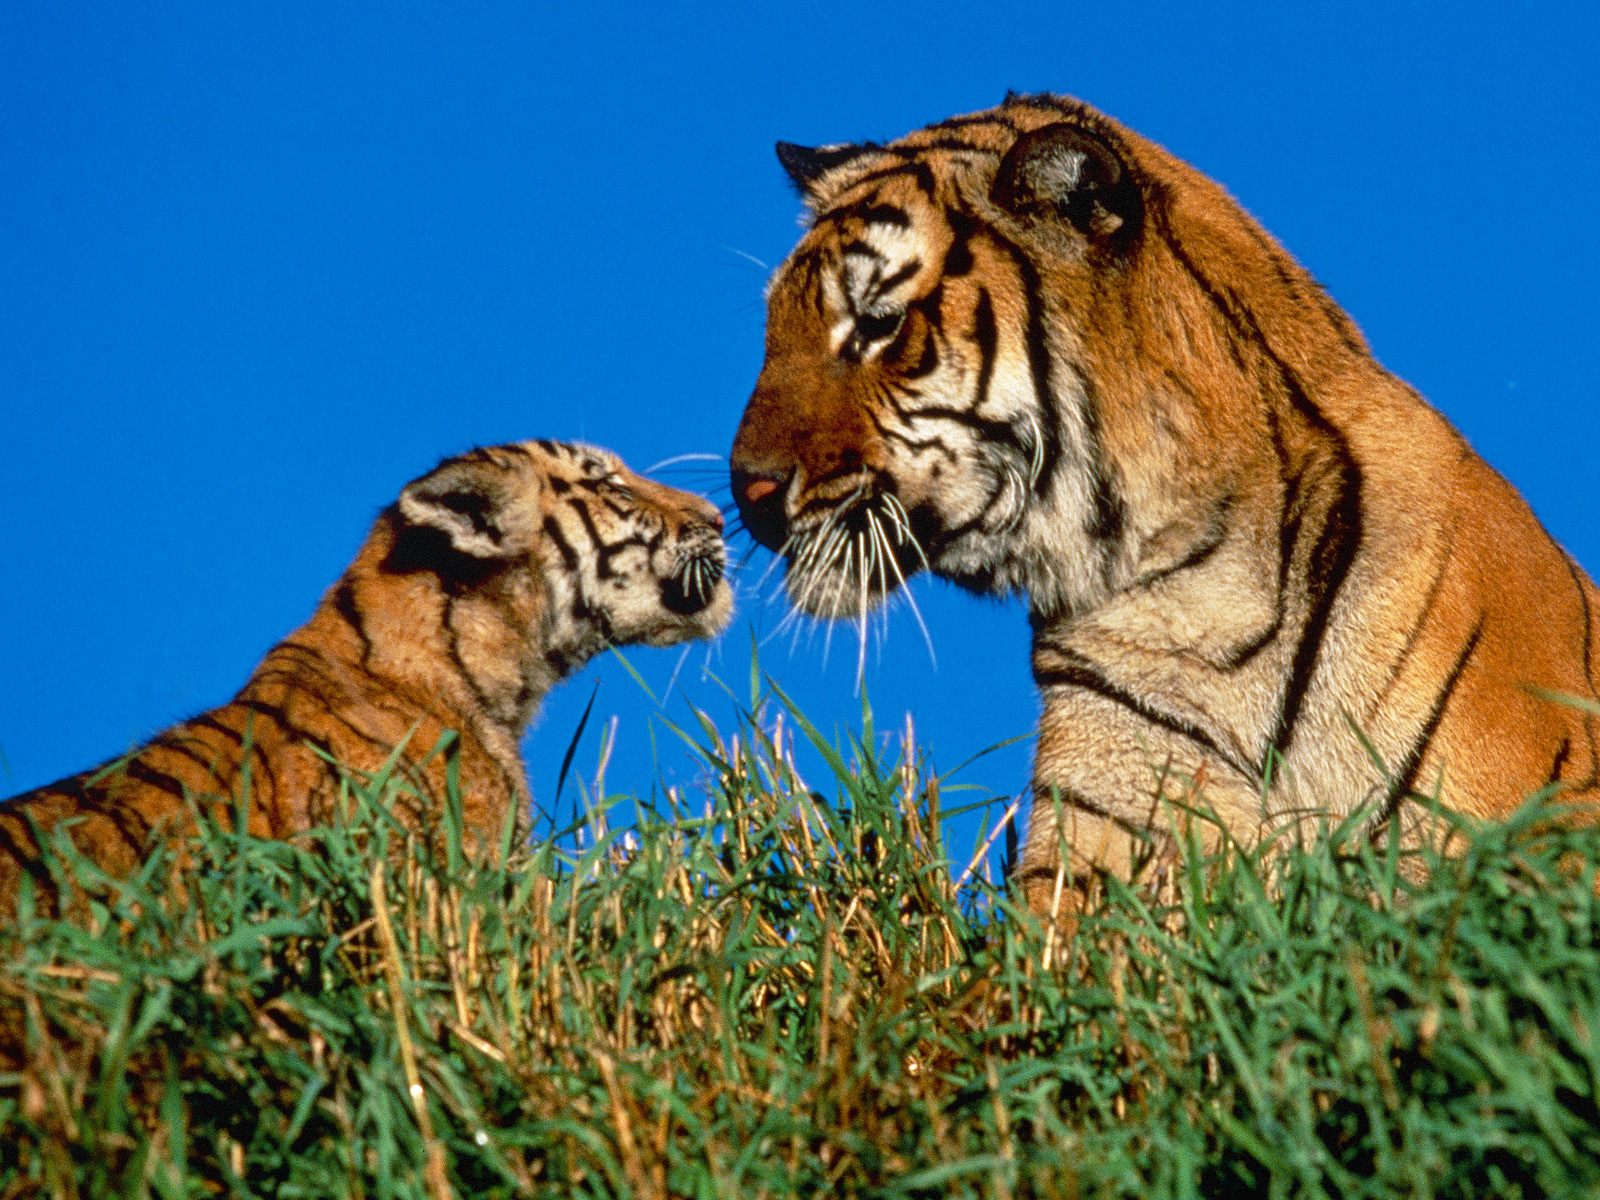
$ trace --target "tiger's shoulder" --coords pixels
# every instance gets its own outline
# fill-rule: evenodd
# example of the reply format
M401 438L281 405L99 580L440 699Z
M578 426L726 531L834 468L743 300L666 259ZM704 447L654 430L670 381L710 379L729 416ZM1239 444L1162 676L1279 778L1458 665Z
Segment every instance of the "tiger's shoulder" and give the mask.
M1300 813L1400 815L1419 791L1475 816L1500 816L1546 784L1583 803L1600 794L1596 717L1546 698L1557 691L1597 703L1594 584L1542 528L1525 502L1429 404L1379 363L1356 326L1311 276L1214 180L1089 105L1042 94L936 123L891 142L778 148L812 218L770 285L766 359L734 440L731 482L747 529L788 558L790 597L814 616L856 618L924 568L977 592L1026 595L1042 702L1026 868L1055 873L1063 843L1092 863L1126 863L1161 794L1200 786L1230 832L1252 836Z

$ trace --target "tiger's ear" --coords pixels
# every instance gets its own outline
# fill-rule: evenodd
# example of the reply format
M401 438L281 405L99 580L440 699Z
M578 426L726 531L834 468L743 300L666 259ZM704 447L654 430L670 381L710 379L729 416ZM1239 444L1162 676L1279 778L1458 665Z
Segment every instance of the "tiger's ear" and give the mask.
M1100 241L1136 229L1144 206L1140 191L1115 150L1104 139L1073 123L1055 123L1027 132L1018 138L999 165L990 193L993 203L1018 216L1063 218L1086 236Z
M454 553L484 562L511 559L527 552L533 542L535 523L528 503L541 487L535 472L514 472L491 460L469 457L448 461L424 477L407 485L398 498L397 511L408 529L429 539L442 539Z
M807 147L792 143L780 141L774 145L777 157L800 196L809 202L816 202L820 197L820 181L828 172L876 149L871 143L859 144L837 144L818 147Z

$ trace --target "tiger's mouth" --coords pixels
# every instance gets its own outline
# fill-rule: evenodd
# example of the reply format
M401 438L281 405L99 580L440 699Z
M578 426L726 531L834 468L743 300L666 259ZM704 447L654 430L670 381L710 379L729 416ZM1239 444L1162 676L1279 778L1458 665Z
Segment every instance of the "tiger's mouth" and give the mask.
M693 522L684 527L667 550L666 556L656 560L657 582L660 605L667 612L679 617L716 620L716 614L706 611L718 605L724 610L731 608L731 590L725 580L727 555L725 543L719 531L708 524Z
M718 548L696 546L689 549L680 559L678 570L660 581L661 606L679 616L692 616L703 612L716 600L725 572L725 554Z

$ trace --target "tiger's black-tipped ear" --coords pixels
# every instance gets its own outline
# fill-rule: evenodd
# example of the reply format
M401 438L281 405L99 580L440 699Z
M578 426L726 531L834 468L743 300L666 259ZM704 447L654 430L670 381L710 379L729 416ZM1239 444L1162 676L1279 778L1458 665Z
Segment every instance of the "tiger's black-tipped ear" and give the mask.
M776 156L803 199L811 200L817 198L817 184L828 172L874 149L871 144L840 144L817 147L807 147L779 140L775 146Z
M1018 216L1063 218L1088 237L1099 240L1126 235L1138 226L1144 205L1140 190L1115 150L1104 139L1073 123L1056 123L1022 134L1002 159L991 189L991 199L1002 208Z
M533 543L533 525L530 502L540 485L533 472L514 471L489 459L470 456L449 461L404 488L397 502L397 511L414 542L431 543L436 551L446 550L484 562L509 559L526 553Z

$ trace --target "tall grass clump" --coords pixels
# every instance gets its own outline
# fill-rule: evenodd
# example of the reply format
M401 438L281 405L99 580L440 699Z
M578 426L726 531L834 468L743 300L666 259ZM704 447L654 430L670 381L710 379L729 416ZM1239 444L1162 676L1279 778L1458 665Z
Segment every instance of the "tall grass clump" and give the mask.
M1593 1194L1600 1185L1600 911L1595 896L1598 835L1554 826L1537 800L1507 823L1480 828L1439 817L1449 849L1403 850L1350 824L1263 852L1189 850L1167 886L1108 883L1070 940L1040 929L984 871L948 861L938 778L927 776L909 737L890 752L869 727L835 745L777 698L727 731L706 723L692 735L707 780L697 792L662 791L625 830L607 821L616 795L591 795L579 820L478 862L464 854L456 802L433 838L418 838L388 816L400 778L350 779L347 818L293 842L262 841L210 824L176 864L167 850L124 885L65 861L66 918L27 908L0 940L0 1196L644 1196L1525 1197ZM801 781L791 751L798 734L833 777Z

